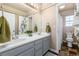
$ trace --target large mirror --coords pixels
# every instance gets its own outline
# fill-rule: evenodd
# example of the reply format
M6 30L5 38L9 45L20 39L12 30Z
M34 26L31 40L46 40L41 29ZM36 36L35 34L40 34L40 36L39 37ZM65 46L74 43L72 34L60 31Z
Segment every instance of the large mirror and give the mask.
M37 11L35 9L30 7L25 4L16 3L18 4L14 3L7 4L9 3L3 3L5 4L0 4L0 16L2 16L2 12L3 10L3 14L6 19L7 19L10 29L11 35L11 39L15 39L15 37L16 35L25 34L28 32L26 31L32 31L33 30L32 27L32 16L31 15ZM25 7L25 5L26 5L26 6ZM19 6L21 7L18 7ZM6 7L7 7L7 8L6 9Z

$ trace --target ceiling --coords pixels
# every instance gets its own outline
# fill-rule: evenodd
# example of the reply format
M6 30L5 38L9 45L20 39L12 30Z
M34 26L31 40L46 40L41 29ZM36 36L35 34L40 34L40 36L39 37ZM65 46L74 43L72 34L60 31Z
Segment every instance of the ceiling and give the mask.
M27 4L31 7L35 8L36 10L40 9L43 10L55 4L56 3L25 3Z
M21 3L6 3L5 5L9 6L13 8L17 9L26 13L27 13L28 15L36 12L38 11L34 9L25 4Z
M16 9L23 11L23 12L27 13L27 15L33 14L39 11L40 10L44 10L51 6L57 4L55 3L5 3L5 5L9 6ZM67 3L66 5L65 3L65 8L61 9L58 10L62 11L74 8L73 5L75 5L71 3Z
M46 3L42 4L42 10L46 9L51 6L56 4L54 3Z
M32 3L33 5L31 5L31 3L5 3L5 5L18 9L17 9L27 13L28 15L33 14L39 11L38 10L42 9L41 10L43 10L49 7L49 6L54 5L55 3L52 4L51 3ZM34 6L35 5L35 6Z

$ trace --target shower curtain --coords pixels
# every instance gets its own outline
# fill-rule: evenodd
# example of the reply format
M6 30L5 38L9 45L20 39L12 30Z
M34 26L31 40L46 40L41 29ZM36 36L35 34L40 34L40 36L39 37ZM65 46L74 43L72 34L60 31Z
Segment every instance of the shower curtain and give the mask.
M0 19L0 43L4 43L10 41L11 37L11 35L9 25L5 17L3 16L1 16Z

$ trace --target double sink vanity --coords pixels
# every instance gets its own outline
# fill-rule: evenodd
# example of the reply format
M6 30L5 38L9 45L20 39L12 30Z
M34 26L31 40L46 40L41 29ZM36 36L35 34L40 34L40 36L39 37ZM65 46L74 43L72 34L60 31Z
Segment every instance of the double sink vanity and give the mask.
M22 35L18 35L18 38L10 41L11 42L4 43L4 45L1 45L0 48L0 56L42 56L43 55L49 50L50 46L50 34L48 33L43 33L39 35L37 34L33 34L35 35L28 37L30 36Z

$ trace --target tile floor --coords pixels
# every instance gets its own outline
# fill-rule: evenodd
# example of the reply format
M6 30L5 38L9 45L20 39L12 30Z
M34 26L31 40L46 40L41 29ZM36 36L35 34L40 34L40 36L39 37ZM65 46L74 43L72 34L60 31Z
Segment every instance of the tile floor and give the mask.
M78 48L77 45L73 45L73 47L72 48L68 48L67 45L67 43L63 43L59 54L61 56L78 56L79 54Z

